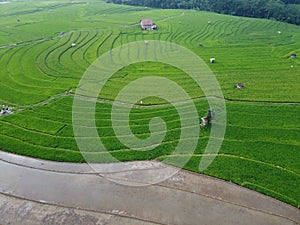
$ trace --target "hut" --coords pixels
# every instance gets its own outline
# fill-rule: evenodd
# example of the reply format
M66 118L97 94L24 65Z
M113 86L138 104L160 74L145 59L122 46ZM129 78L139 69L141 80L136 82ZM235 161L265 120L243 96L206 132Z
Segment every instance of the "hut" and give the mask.
M208 125L208 118L207 117L203 117L201 118L201 122L200 126L203 127Z
M214 110L213 109L209 109L207 112L206 117L202 117L201 119L201 123L200 126L203 127L208 125L212 123L210 122L215 119L216 114Z
M210 58L210 63L215 63L215 58Z
M236 88L239 89L241 89L245 87L243 83L238 83L237 85L236 83Z
M141 29L144 30L156 30L157 28L156 24L153 23L152 19L142 19L140 22Z
M13 108L11 107L7 107L9 106L2 105L2 109L0 111L0 116L5 116L6 115L13 114L13 110L12 112Z

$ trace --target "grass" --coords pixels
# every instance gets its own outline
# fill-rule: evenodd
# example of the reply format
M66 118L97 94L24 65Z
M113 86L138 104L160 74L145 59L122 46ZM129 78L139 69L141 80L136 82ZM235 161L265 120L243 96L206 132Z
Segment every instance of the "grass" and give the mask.
M48 160L76 162L85 162L74 137L72 122L73 94L65 94L69 89L75 90L80 79L90 64L101 55L111 49L129 42L149 40L161 40L173 42L189 48L208 63L210 57L216 57L216 63L209 65L219 82L226 99L227 115L227 125L225 137L221 148L215 160L204 173L230 181L274 197L297 207L300 205L300 140L299 135L300 85L298 77L300 73L300 60L288 58L293 53L300 54L300 32L298 26L267 20L234 17L205 12L174 10L163 10L107 4L103 1L91 1L87 4L79 2L56 1L14 1L8 4L1 5L0 12L0 103L14 106L17 113L0 118L0 150ZM192 156L185 151L174 152L181 134L179 115L175 108L162 99L154 97L143 99L144 107L134 107L130 112L130 127L133 134L143 140L150 136L149 121L155 117L160 117L165 121L167 128L166 135L161 144L150 151L132 150L118 139L112 127L111 116L112 103L121 89L134 80L151 75L170 79L182 87L194 100L200 118L204 116L209 106L201 90L194 81L181 70L162 63L144 62L130 65L115 73L102 90L96 109L96 121L97 131L108 152L98 152L91 148L87 153L91 162L109 162L109 154L122 161L157 159L176 165L191 156L184 169L199 172L199 162L204 157L210 157L204 154L210 133L210 127L201 130L197 146ZM141 31L137 24L141 17L151 17L158 25L159 29L153 32ZM234 87L237 82L245 83L245 88L239 91ZM177 106L183 108L189 116L189 108L184 101ZM184 140L188 142L196 139L192 135ZM124 103L117 107L129 107ZM76 43L76 47L71 47L71 43ZM198 48L199 42L204 46Z

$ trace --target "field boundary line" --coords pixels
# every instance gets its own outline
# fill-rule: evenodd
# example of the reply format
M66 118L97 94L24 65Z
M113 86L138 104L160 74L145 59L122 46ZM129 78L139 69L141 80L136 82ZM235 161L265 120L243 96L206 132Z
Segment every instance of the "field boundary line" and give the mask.
M169 157L193 156L199 157L206 156L220 156L232 158L237 158L243 160L249 161L261 164L268 166L273 167L277 169L283 170L287 172L291 173L299 177L300 177L300 174L296 173L298 172L295 172L283 167L275 165L275 164L265 162L253 159L241 156L239 156L228 154L221 153L221 154L186 154L176 154L166 156Z

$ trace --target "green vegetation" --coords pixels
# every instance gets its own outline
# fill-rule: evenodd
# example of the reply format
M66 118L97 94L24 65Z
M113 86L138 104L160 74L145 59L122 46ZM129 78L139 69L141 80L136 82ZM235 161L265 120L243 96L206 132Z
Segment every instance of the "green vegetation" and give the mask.
M148 40L161 40L173 42L189 48L209 64L209 57L216 57L216 63L209 65L219 81L226 99L227 115L227 126L225 138L221 149L214 162L204 173L231 181L274 197L298 207L300 203L300 116L300 85L299 81L300 67L299 57L291 60L291 54L300 54L300 31L298 26L269 20L234 17L207 12L172 10L163 10L108 4L103 1L92 0L87 3L83 2L53 1L15 1L1 5L0 14L0 103L14 106L14 114L0 117L0 149L5 151L43 159L81 163L85 161L79 150L73 133L72 120L73 94L81 77L91 63L108 50L129 42ZM122 88L134 80L151 75L165 77L178 83L193 98L200 117L204 116L208 108L203 92L191 78L176 68L160 63L144 62L130 65L114 74L102 91L96 109L96 124L99 135L108 152L96 152L92 149L87 153L98 162L108 162L108 153L121 161L156 159L176 165L185 158L190 156L183 152L174 152L180 136L180 118L175 108L162 99L151 97L143 100L144 107L133 107L130 114L130 123L133 134L142 139L150 137L149 122L153 117L160 117L166 122L167 128L166 136L161 144L149 152L142 149L131 150L117 139L112 126L110 114L113 100ZM197 148L184 168L197 172L201 158L210 156L204 154L210 133L210 128L206 127L201 130ZM141 31L138 22L142 18L153 18L159 29L155 31ZM237 90L234 85L239 82L245 83L245 89ZM180 102L178 107L184 107L189 114L189 109L185 102ZM121 103L118 107L130 107Z
M224 14L228 14L238 16L258 18L275 19L284 22L300 25L300 12L299 8L300 0L171 0L162 0L158 1L154 0L107 0L108 3L126 4L130 5L150 7L158 8L179 9L193 9L207 11L211 11Z

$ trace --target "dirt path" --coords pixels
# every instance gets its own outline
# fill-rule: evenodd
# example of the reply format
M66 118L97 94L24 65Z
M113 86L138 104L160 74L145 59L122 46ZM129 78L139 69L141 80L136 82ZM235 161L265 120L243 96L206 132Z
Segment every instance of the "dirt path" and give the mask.
M159 174L161 167L172 169L173 168L154 161L127 163L127 171L122 171L118 164L97 164L98 168L102 171L101 176L85 164L58 163L33 159L0 152L0 224L215 224L273 224L300 224L300 210L255 192L221 180L185 171L181 171L174 176L158 184L138 187L123 185L129 182L136 182L146 176Z

